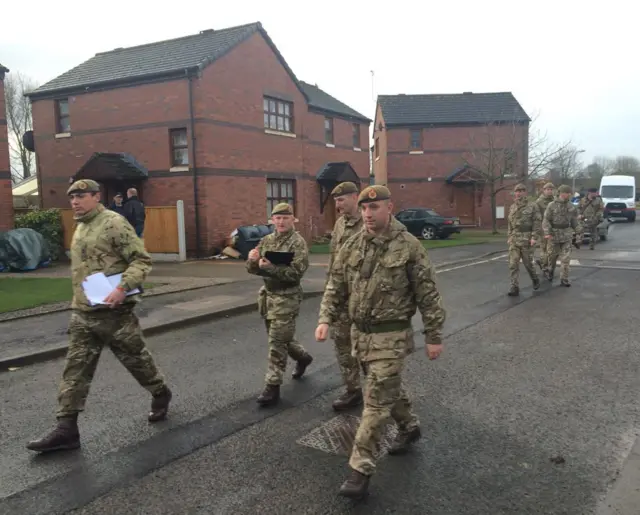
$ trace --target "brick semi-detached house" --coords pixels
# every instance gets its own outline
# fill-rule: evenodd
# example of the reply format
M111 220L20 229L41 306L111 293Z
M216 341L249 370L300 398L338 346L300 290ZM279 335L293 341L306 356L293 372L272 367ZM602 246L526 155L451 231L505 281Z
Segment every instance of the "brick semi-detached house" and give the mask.
M206 30L191 36L101 53L35 90L29 96L32 102L35 149L39 166L38 180L43 207L67 207L65 191L71 179L92 178L100 182L109 203L114 193L135 185L146 206L166 206L184 200L188 251L206 254L223 243L233 229L244 224L264 224L273 205L283 200L294 204L299 222L296 227L308 238L327 232L336 217L328 193L341 179L369 183L369 119L315 86L299 81L259 22L220 30Z
M0 63L0 232L12 229L14 224L13 213L12 181L11 179L8 137L5 102L4 80L5 74L10 71Z
M530 118L511 93L501 93L475 93L428 95L382 95L378 97L374 126L373 167L376 183L388 185L392 192L397 210L416 207L431 208L445 216L458 216L464 225L491 226L491 201L486 180L490 173L505 180L496 185L496 189L507 186L495 195L498 219L504 218L511 200L511 184L525 175L528 165L528 139Z

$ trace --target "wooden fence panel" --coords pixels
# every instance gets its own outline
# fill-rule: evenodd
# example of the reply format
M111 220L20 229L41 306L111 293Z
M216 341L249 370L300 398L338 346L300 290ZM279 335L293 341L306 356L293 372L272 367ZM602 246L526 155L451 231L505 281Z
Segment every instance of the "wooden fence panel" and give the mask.
M177 210L176 206L164 206L162 207L145 207L146 218L143 237L146 249L151 253L179 253ZM64 231L64 242L65 250L69 249L75 226L75 222L73 218L73 211L70 209L61 209L62 220Z

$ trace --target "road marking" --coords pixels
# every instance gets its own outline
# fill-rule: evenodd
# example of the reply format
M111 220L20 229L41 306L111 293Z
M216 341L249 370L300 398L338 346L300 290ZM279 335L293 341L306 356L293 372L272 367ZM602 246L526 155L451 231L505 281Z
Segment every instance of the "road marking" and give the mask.
M459 269L474 266L481 264L488 263L502 259L508 256L508 254L503 254L498 256L488 259L476 261L469 263L440 270L436 271L436 274L442 273Z

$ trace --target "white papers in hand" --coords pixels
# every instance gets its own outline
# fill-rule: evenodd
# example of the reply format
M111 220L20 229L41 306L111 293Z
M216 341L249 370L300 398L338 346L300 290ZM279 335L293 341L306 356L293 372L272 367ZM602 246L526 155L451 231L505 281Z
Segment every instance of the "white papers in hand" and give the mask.
M89 276L83 281L82 285L86 298L92 306L99 304L105 304L104 300L118 285L122 278L122 274L118 274L107 277L104 273L100 272ZM134 289L127 293L127 296L140 293L140 289Z

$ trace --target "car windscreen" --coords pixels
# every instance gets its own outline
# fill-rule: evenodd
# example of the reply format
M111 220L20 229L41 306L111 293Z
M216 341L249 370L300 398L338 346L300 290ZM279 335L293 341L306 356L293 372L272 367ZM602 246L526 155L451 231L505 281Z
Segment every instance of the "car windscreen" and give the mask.
M629 198L634 196L633 190L633 186L621 185L604 185L601 189L601 196L605 198Z

